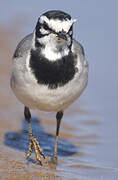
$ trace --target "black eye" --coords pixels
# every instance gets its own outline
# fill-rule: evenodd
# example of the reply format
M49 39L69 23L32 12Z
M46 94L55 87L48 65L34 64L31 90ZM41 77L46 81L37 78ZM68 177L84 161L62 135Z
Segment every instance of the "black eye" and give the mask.
M49 30L49 28L47 24L44 24L43 26L45 30Z

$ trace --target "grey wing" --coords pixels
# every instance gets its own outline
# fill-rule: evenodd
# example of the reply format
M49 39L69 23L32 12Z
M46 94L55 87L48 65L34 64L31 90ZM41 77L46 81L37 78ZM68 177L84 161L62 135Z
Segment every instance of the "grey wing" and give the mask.
M80 61L82 65L83 66L87 68L87 72L89 67L87 66L89 66L87 61L85 57L85 54L83 46L78 42L75 40L73 40L73 52L76 56L77 54L77 58L79 56Z
M31 44L33 36L33 33L32 33L28 35L20 41L20 42L17 46L14 54L13 57L14 58L22 57L25 53L27 53L30 48L31 48Z
M85 56L84 48L83 47L80 43L75 40L73 40L74 45L74 49L75 53L79 54L78 53L81 55Z

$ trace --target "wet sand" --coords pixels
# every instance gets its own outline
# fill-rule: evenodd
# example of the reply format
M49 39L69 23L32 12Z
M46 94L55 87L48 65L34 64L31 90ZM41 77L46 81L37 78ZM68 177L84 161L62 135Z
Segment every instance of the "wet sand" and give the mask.
M0 179L7 180L19 180L23 179L28 180L34 180L38 179L45 180L92 180L114 180L118 178L118 171L117 167L118 163L114 161L116 153L112 151L115 147L115 143L111 144L111 147L106 144L108 139L105 139L105 131L101 131L105 128L105 122L102 121L102 119L98 118L97 113L91 110L87 101L86 96L84 96L77 101L65 111L64 117L62 121L60 132L60 137L58 149L58 164L56 167L53 165L44 161L42 167L35 161L35 157L34 153L29 160L26 160L26 153L28 149L28 138L27 125L24 120L23 113L23 105L17 101L10 88L9 83L9 78L11 63L11 58L16 45L15 45L20 30L13 31L12 27L14 23L7 28L3 26L0 30ZM46 155L46 159L48 162L53 153L53 149L55 138L56 121L55 120L55 113L47 113L36 111L32 111L32 125L33 131L35 135L39 141ZM110 142L114 141L114 137L110 137ZM110 124L109 122L107 130L108 132L110 129ZM108 148L111 149L110 156L108 152ZM107 160L107 153L109 158Z

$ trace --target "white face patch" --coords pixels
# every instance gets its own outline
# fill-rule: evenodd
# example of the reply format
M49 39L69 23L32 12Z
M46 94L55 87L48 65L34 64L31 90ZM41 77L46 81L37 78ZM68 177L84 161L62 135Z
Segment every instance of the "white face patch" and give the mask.
M52 50L52 48L48 46L46 46L46 48L42 50L42 53L45 57L46 58L50 61L57 61L57 60L62 58L63 56L67 56L69 52L68 48L67 50L66 48L63 52L63 54L59 52L58 53Z
M56 35L52 34L50 34L50 35L42 37L43 38L37 38L37 40L40 44L44 44L45 46L45 47L41 49L41 54L46 58L51 61L55 61L63 57L64 56L68 55L69 51L68 46L67 48L67 43L66 41L62 41L63 43L62 42L63 46L63 49L60 53L58 49L59 43L58 41L57 43L57 40Z
M69 30L72 25L76 20L70 19L72 20L67 19L62 21L63 20L55 19L49 19L45 16L41 16L39 20L41 22L39 23L43 23L46 22L50 28L54 30L55 32L59 32L63 30L66 32L70 31Z
M41 28L40 29L41 34L46 35L44 34L49 34L50 33L47 29L46 31L43 27Z

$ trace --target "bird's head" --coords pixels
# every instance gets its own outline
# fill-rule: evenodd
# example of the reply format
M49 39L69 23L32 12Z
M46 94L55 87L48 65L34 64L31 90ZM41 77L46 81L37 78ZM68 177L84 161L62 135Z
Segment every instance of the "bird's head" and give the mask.
M70 15L64 12L57 10L52 10L54 11L49 11L43 14L42 14L38 20L35 30L35 38L38 45L38 43L45 46L46 44L51 43L49 44L55 43L56 46L61 46L61 48L63 44L68 44L66 45L70 46L72 42L73 28L73 23L77 20L72 19Z

